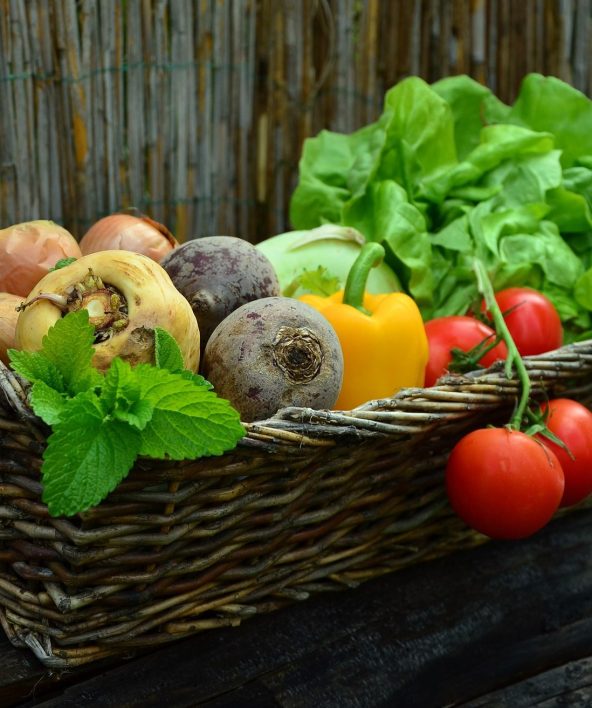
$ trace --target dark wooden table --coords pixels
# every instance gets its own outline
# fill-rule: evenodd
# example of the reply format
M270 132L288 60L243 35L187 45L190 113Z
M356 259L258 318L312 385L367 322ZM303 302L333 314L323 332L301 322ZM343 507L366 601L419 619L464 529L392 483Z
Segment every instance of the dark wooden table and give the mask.
M204 633L126 661L119 660L52 677L28 651L13 648L3 636L0 640L0 706L77 708L91 706L128 707L243 706L247 708L329 706L419 706L506 706L511 707L592 706L592 511L582 509L556 520L533 538L519 542L495 542L386 576L345 592L322 595L271 614L250 619L240 627Z

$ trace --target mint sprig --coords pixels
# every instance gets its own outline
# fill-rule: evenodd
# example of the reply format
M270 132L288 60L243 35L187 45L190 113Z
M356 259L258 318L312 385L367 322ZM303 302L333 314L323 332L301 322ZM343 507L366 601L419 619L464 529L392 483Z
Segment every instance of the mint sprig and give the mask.
M8 350L12 368L31 383L29 402L34 412L52 428L42 459L43 500L53 516L71 516L99 504L130 472L138 455L161 459L193 459L204 456L219 455L235 447L245 433L238 412L225 400L217 397L208 380L184 368L182 355L174 338L162 328L155 328L155 365L144 364L132 367L120 358L115 358L103 376L92 365L94 328L89 322L86 309L68 314L57 321L44 338L40 352Z
M61 269L69 265L77 260L75 257L69 257L60 259L56 262L54 266L49 269L49 273L50 272Z
M125 478L131 469L140 449L141 432L124 421L105 415L99 402L92 392L85 392L72 399L48 439L48 444L43 457L42 473L43 477L43 500L47 503L50 514L55 516L64 515L69 516L97 505Z
M71 397L101 383L101 377L98 371L92 367L94 328L89 322L88 310L82 309L57 320L42 339L42 349L38 352L9 350L10 363L14 370L32 383L43 382L60 393Z

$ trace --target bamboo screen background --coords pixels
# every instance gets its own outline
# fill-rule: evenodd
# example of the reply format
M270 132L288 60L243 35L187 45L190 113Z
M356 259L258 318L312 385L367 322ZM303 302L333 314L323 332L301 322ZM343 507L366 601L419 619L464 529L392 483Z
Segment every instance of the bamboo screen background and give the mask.
M385 91L405 76L418 75L429 81L464 72L489 86L503 101L513 102L524 74L534 71L559 77L592 96L592 0L0 0L0 227L35 218L55 219L79 238L94 220L119 208L134 206L168 225L180 240L221 233L240 236L253 242L288 229L287 206L297 178L297 167L303 140L323 128L349 132L377 118Z

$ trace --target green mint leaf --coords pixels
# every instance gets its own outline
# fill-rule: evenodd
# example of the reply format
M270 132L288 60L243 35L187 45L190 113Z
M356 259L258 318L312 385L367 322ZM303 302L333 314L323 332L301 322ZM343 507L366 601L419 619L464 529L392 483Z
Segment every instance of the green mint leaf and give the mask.
M40 382L59 392L66 392L66 385L64 379L58 367L43 354L39 352L32 352L9 349L8 351L11 367L15 372L32 383Z
M102 380L101 374L91 365L94 350L93 346L94 338L94 328L89 322L89 316L86 308L78 311L69 313L55 323L48 331L42 341L41 354L56 366L63 378L68 393L73 396L80 392L99 385Z
M59 259L52 268L49 269L49 273L50 272L61 269L69 265L77 260L75 257L66 257L68 258Z
M195 385L203 387L207 390L212 390L214 386L201 375L194 373L188 370L183 371L178 373L185 379L192 381Z
M155 363L158 368L166 369L172 372L176 372L181 371L185 368L182 353L175 338L164 329L159 327L154 327L155 347Z
M204 387L197 386L190 380L162 369L157 370L145 364L135 367L134 371L140 378L142 386L142 398L153 405L153 416L142 432L141 454L156 458L191 459L208 455L219 455L235 447L245 433L238 413L229 403Z
M126 477L133 465L140 448L140 432L124 422L105 416L100 402L96 395L89 391L68 400L60 418L48 440L48 444L43 456L42 476L43 480L43 500L48 506L50 514L54 516L69 516L97 505Z
M117 420L123 421L127 423L138 430L142 431L151 419L153 414L153 405L147 401L140 400L131 404L127 409L117 408L113 411L112 416Z
M105 415L111 415L114 419L126 422L139 430L143 429L151 418L153 408L150 402L142 399L141 384L130 364L119 358L115 358L111 363L109 368L105 375L99 400Z
M165 369L174 373L181 374L185 379L193 381L194 384L205 387L209 390L213 389L213 385L202 376L184 368L184 363L181 351L176 340L165 330L156 326L154 329L155 339L155 363L158 368Z
M35 414L43 420L47 424L52 426L59 422L68 400L65 394L60 392L42 381L36 381L33 385L30 394L30 404Z
M128 405L140 400L141 394L141 385L138 379L133 373L131 365L120 358L116 358L111 361L109 368L105 374L102 384L100 398L104 413L109 413L119 405Z

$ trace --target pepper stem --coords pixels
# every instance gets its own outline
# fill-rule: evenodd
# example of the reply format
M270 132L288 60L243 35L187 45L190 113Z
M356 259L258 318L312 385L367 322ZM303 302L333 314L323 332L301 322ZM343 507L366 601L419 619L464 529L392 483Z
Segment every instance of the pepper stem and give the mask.
M343 303L351 306L368 315L367 311L363 305L364 295L369 274L372 268L378 267L383 261L385 256L385 250L383 246L376 242L368 242L363 245L356 259L352 265L349 271L345 286L343 298Z
M477 284L479 291L484 297L487 309L491 313L496 331L506 343L508 353L505 363L505 374L510 379L512 375L512 368L514 367L521 386L520 398L514 413L508 425L511 429L520 430L527 407L531 388L531 383L528 373L514 341L509 331L500 308L496 301L493 288L483 264L479 259L475 259L473 267L477 277Z

